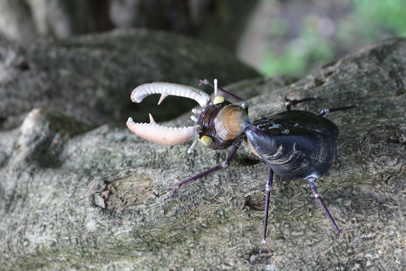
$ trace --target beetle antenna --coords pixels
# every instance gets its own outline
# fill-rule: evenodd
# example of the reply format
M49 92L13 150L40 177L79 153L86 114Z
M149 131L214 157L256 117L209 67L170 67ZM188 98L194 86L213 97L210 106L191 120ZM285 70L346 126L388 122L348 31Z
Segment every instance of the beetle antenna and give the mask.
M246 101L239 97L220 87L217 87L218 89L219 90L231 97L242 103L242 107L248 112L248 103ZM213 87L214 87L214 85L206 79L202 80L200 80L200 84L198 85L204 84L209 85Z

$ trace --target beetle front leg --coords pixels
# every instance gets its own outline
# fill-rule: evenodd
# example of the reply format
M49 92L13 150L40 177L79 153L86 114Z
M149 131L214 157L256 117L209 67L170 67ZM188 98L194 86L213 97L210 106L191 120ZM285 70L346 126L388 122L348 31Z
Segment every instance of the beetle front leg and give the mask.
M347 230L345 230L339 229L333 218L325 205L322 200L320 196L317 191L314 181L315 181L315 178L308 178L309 183L315 197L317 199L325 213L333 225L337 233L337 240L339 237L340 232L345 231Z
M266 241L267 224L268 218L268 214L270 199L270 192L272 187L273 181L273 172L271 168L269 168L269 172L268 179L266 186L266 197L265 206L264 223L263 234L263 238L260 249L259 254L261 254L264 243L270 254L272 253Z
M212 168L206 171L188 179L179 183L178 183L171 187L165 187L165 189L170 189L172 188L173 190L169 198L171 198L176 189L180 187L182 185L189 182L209 174L220 169L227 167L236 152L240 146L243 139L239 139L234 143L233 147L225 161L215 167Z

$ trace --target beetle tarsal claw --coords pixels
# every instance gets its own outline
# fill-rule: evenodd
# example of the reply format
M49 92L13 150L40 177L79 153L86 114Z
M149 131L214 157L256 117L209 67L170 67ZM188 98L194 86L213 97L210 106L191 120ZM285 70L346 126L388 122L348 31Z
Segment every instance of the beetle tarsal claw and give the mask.
M143 138L156 143L163 145L172 146L182 144L188 141L196 136L199 132L200 126L192 126L179 128L175 127L167 127L157 124L150 114L151 123L135 123L131 117L127 120L127 127L133 132Z

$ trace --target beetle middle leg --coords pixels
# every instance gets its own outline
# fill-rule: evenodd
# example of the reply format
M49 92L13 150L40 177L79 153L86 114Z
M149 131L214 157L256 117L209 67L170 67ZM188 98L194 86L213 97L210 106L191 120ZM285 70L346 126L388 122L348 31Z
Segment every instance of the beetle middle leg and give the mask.
M266 241L266 238L267 226L270 198L270 192L272 187L273 181L273 172L271 168L269 168L269 172L268 179L266 186L266 197L265 204L264 223L263 234L263 238L260 249L259 254L261 254L264 243L270 254L272 253Z
M322 200L322 199L318 193L314 182L315 180L315 178L311 177L312 178L308 178L309 183L315 197L316 198L323 209L325 213L333 225L337 233L337 238L339 238L339 236L340 232L345 231L347 230L339 229L333 218L325 205Z
M165 189L174 189L169 197L170 199L177 188L178 189L181 185L182 185L189 182L209 174L213 172L221 169L227 167L236 152L240 146L242 141L242 139L240 139L235 142L234 142L232 150L230 152L227 157L225 161L218 165L210 169L199 174L184 181L178 183L173 186L169 187L165 187Z

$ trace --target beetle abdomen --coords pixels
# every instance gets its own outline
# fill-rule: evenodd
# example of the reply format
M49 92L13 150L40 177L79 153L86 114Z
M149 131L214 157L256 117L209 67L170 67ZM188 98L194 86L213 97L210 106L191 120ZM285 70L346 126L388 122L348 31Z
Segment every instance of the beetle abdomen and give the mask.
M335 141L338 135L338 128L329 120L309 112L301 111L286 111L267 118L261 119L252 123L246 130L246 134L249 141L255 150L272 169L277 174L284 178L291 179L314 177L317 178L329 169L335 157L336 153Z

